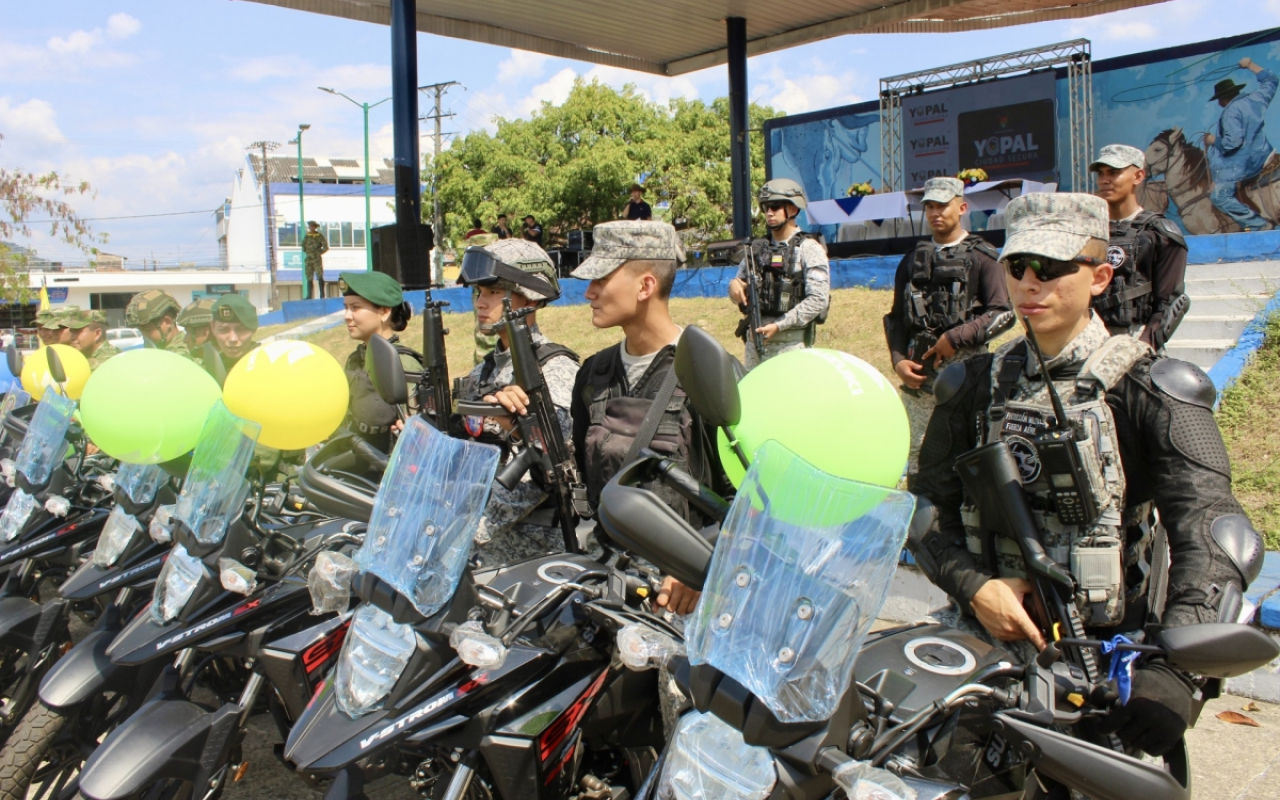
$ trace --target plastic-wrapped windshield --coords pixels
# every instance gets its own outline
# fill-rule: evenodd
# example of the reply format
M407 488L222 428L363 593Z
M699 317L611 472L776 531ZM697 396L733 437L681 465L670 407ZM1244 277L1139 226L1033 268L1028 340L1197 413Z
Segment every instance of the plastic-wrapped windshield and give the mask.
M210 411L195 449L182 493L177 502L175 517L188 527L197 541L206 545L217 544L225 536L228 524L242 509L249 490L249 484L245 476L253 456L261 425L233 415L219 400Z
M159 488L164 482L168 476L160 466L154 465L122 463L116 475L115 484L134 504L148 504L154 499Z
M16 468L33 486L42 486L48 481L55 467L64 457L67 451L66 435L75 406L74 401L50 389L45 392L35 411L16 460Z
M394 450L377 495L365 540L354 559L361 570L377 575L410 600L423 616L432 616L451 599L467 561L475 532L487 501L499 456L497 447L451 438L436 431L420 417L411 417Z
M720 532L700 603L687 628L688 653L692 664L710 664L742 684L762 700L783 722L820 721L830 717L851 682L855 657L888 593L915 504L910 494L838 478L817 469L772 440L759 448Z

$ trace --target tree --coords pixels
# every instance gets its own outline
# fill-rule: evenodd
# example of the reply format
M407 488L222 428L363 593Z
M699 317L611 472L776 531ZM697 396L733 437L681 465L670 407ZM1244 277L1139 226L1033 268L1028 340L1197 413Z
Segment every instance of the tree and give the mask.
M105 239L93 234L88 224L76 214L73 207L60 198L91 194L91 188L87 183L70 181L55 173L37 174L0 167L0 207L8 217L0 216L0 298L10 302L28 303L35 294L29 288L24 268L27 264L31 251L24 248L11 248L3 243L16 237L31 237L35 218L43 218L49 225L49 237L70 244L90 254L97 254L95 244Z
M642 174L651 204L670 201L670 215L688 218L695 242L727 238L731 225L728 102L724 97L708 105L699 101L675 100L665 106L648 101L630 84L619 91L601 83L578 80L563 105L545 104L528 119L497 119L497 132L476 131L456 141L428 171L428 182L436 169L447 238L457 242L476 216L489 223L500 213L510 214L516 222L528 213L535 216L552 239L564 236L568 231L617 218L627 199L627 187ZM753 185L763 181L764 169L762 139L752 136ZM758 129L764 120L778 115L771 108L751 106L751 127Z

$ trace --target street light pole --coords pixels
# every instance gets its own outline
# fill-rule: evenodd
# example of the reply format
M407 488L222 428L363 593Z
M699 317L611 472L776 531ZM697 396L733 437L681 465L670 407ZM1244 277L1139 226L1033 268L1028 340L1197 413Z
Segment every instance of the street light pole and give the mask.
M266 240L266 250L270 279L270 292L269 301L271 310L279 309L279 304L277 284L277 272L275 254L275 237L272 229L274 218L272 213L267 153L276 149L280 146L278 142L261 140L248 145L248 150L261 150L261 157L264 217Z
M369 144L369 110L392 99L386 98L372 104L359 102L342 93L331 88L317 87L322 91L344 98L361 108L363 113L364 135L364 186L365 208L365 233L366 267L367 271L373 271L371 243L371 190Z
M299 190L299 225L297 231L298 242L300 248L303 241L304 231L306 227L306 220L304 208L304 173L302 153L302 137L304 132L310 128L310 124L299 124L297 138L290 144L297 143L297 175ZM308 299L310 283L306 278L304 268L303 293L303 299Z

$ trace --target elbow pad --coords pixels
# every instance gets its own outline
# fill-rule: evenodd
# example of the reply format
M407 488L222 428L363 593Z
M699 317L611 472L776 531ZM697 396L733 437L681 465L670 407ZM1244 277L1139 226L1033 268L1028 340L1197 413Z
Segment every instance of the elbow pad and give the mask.
M1225 553L1240 572L1245 588L1257 578L1262 568L1265 554L1264 544L1261 536L1243 514L1227 514L1215 519L1211 526L1211 535L1218 547Z
M937 585L941 571L941 562L944 555L944 544L937 522L937 512L935 506L926 498L917 496L917 505L908 529L907 545L917 564L929 579Z

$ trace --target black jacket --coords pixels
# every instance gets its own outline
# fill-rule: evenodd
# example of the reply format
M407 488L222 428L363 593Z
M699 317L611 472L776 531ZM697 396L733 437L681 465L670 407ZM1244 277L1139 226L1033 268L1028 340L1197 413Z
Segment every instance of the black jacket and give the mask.
M1217 605L1227 586L1245 587L1242 572L1214 539L1210 528L1219 517L1244 514L1232 492L1228 455L1212 413L1212 386L1202 380L1197 392L1182 390L1177 398L1152 379L1152 366L1167 359L1148 357L1138 362L1105 396L1114 417L1129 506L1153 500L1168 536L1171 559L1166 606L1161 623L1171 627L1198 622L1217 622ZM937 406L929 425L921 451L919 472L910 489L938 507L940 529L929 546L939 564L935 582L969 613L972 596L994 575L967 549L960 513L964 490L953 466L956 458L979 445L991 396L991 353L963 361L964 381L955 394ZM1148 602L1131 609L1125 624L1146 613ZM1184 375L1204 376L1191 365L1178 364Z

